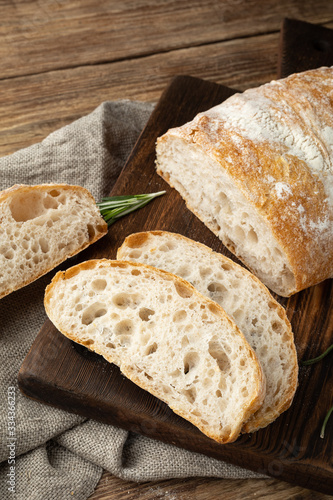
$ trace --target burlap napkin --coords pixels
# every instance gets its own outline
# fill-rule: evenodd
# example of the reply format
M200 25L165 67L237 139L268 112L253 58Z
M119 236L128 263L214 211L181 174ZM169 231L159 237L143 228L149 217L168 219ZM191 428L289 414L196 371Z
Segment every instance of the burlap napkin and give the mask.
M64 412L30 400L20 393L17 386L17 373L35 337L46 318L43 306L44 290L54 273L51 272L34 283L0 300L0 329L1 335L0 368L1 391L0 406L0 499L39 500L86 499L93 491L99 481L103 467L120 478L137 481L145 481L177 477L206 476L235 478L266 477L221 462L106 425ZM153 108L152 104L123 101L102 103L94 112L51 134L42 142L0 160L0 190L18 183L35 184L53 182L63 182L81 185L89 189L97 200L109 193L137 138Z

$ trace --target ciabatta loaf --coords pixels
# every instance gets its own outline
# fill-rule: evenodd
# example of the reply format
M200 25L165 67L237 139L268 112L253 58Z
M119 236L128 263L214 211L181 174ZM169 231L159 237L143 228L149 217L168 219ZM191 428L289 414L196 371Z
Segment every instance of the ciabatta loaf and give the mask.
M30 283L49 271L68 258L76 254L107 233L107 225L101 216L94 199L88 191L81 187L62 184L45 184L36 186L22 185L17 185L0 193L0 298Z
M214 252L206 246L177 234L161 231L153 231L133 234L127 237L118 251L117 258L145 263L178 275L190 282L199 292L218 303L234 320L256 353L266 377L266 396L262 406L250 418L243 427L243 432L253 432L268 425L290 406L297 387L298 370L297 357L291 327L283 307L276 302L267 289L258 279L245 269L221 254Z
M298 74L234 95L221 104L199 115L192 121L181 127L171 129L157 141L157 171L169 184L177 189L190 208L222 241L238 257L271 289L282 296L287 296L333 276L333 68L322 68Z
M176 413L189 420L208 436L222 443L235 441L244 422L262 403L265 392L264 376L255 354L236 325L219 305L203 296L187 282L173 275L146 265L127 262L103 260L93 260L78 265L64 272L58 272L45 292L45 308L50 319L64 335L102 355L109 361L119 366L124 375L140 386L167 403Z

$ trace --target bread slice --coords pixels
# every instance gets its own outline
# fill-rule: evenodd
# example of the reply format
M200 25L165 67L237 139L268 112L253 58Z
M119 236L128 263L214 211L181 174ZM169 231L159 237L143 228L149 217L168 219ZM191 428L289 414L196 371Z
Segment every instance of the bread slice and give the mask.
M45 184L36 186L24 185L16 185L0 193L0 298L30 283L46 273L68 258L76 254L107 233L107 225L101 216L94 199L90 193L82 187L63 184Z
M117 258L145 263L178 275L187 280L201 293L218 303L236 323L257 355L266 377L266 397L262 405L243 427L243 432L253 432L268 425L290 406L297 386L298 369L296 352L291 327L283 307L276 302L267 289L258 279L245 269L221 254L214 252L206 246L177 234L160 231L153 231L133 234L127 237L118 251Z
M169 184L177 189L189 207L255 275L272 290L282 296L288 296L333 276L333 67L318 69L292 75L287 78L236 94L217 106L196 116L194 120L182 126L170 130L157 141L157 171Z
M125 376L144 389L164 401L178 414L187 419L200 429L203 433L221 443L234 441L239 434L242 424L262 403L265 392L265 382L262 371L255 354L236 325L219 305L203 296L187 282L176 276L146 265L105 259L88 261L63 272L58 272L45 292L45 306L47 314L56 327L69 338L104 356L108 361L117 364Z

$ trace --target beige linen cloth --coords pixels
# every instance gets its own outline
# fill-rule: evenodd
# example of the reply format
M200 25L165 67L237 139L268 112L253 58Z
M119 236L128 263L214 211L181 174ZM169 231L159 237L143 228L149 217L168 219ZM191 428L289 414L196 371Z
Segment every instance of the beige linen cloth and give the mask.
M110 426L90 420L32 401L21 394L17 385L17 375L20 367L46 317L43 305L43 294L54 273L51 272L34 283L0 300L0 327L1 339L0 362L0 499L39 500L86 499L94 491L104 468L120 478L136 481L149 481L169 478L199 476L234 478L265 477L225 463ZM124 101L104 102L90 114L53 133L40 143L0 159L0 191L17 183L37 184L55 182L82 185L91 191L97 201L108 195L153 108L153 104ZM8 391L15 391L15 439L9 436L8 424L9 418ZM8 459L13 457L15 451L15 493L8 490L10 483Z

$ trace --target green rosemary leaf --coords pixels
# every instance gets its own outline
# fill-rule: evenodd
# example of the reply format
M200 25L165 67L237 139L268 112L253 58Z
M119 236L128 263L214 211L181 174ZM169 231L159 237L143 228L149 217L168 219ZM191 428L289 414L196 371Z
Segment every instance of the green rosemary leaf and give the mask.
M333 406L332 406L326 415L321 429L320 438L324 438L325 431L326 425L333 411Z
M120 218L146 205L153 199L164 194L167 191L160 191L160 192L144 194L134 195L126 195L111 197L104 197L101 202L97 203L97 205L100 210L102 216L107 223L109 227Z
M327 350L317 357L309 360L303 361L300 363L304 366L310 365L318 362L319 361L320 361L333 350L333 343Z

